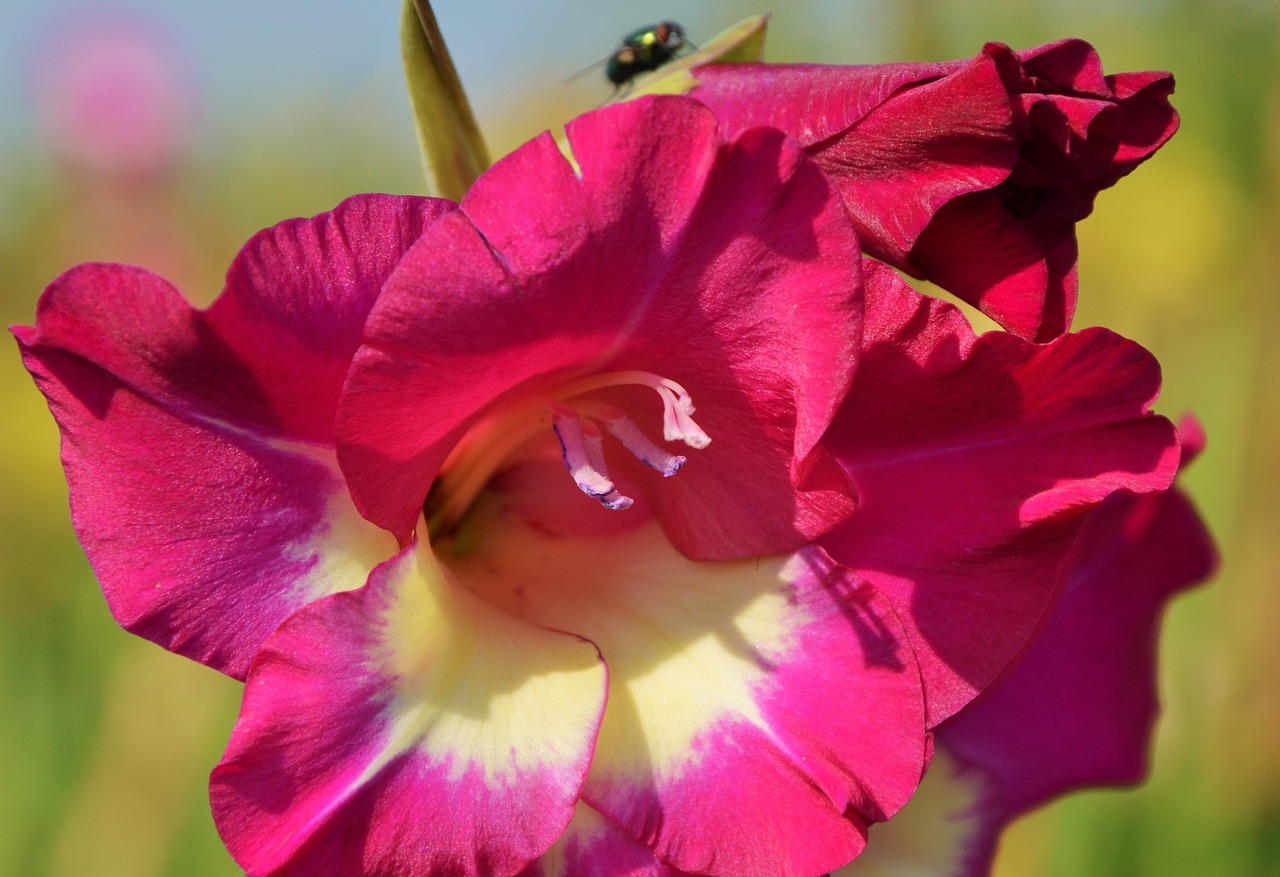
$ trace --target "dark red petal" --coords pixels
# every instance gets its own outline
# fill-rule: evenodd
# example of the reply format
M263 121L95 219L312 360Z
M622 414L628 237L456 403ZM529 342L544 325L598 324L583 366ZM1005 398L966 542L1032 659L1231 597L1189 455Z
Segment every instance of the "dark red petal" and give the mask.
M976 59L937 64L824 67L813 65L710 65L698 69L699 84L691 93L716 110L726 131L763 123L778 127L811 152L836 181L855 219L866 252L914 275L928 279L982 309L1008 329L1031 340L1047 341L1068 330L1075 303L1075 223L1089 215L1097 192L1112 185L1156 151L1176 131L1178 119L1169 102L1174 80L1166 73L1103 74L1098 54L1083 40L1066 40L1020 52L991 42Z
M1148 744L1158 708L1156 693L1156 640L1162 608L1172 594L1209 576L1216 565L1216 552L1202 522L1188 500L1177 490L1147 496L1116 495L1089 517L1064 596L1043 633L1001 681L939 730L941 743L967 763L981 767L999 780L1010 813L1022 812L1046 800L1082 786L1133 784L1146 776Z
M931 64L896 64L852 66L769 64L712 64L696 69L697 86L690 95L713 109L728 137L757 126L779 128L800 146L807 148L849 129L900 90L926 83L945 75L953 65Z
M1048 295L1049 271L1040 241L1016 218L1012 216L994 193L982 192L955 199L938 211L911 254L911 262L921 273L1021 337L1035 340L1044 324L1065 325L1065 319L1060 302L1055 308Z
M990 59L982 56L946 77L898 93L868 113L866 117L838 135L813 145L807 151L833 179L851 212L868 253L903 268L910 267L909 253L927 224L944 204L962 194L990 189L1005 179L1018 160L1019 149L1011 127L1009 99Z
M1179 116L1168 101L1175 88L1174 77L1167 72L1156 72L1117 74L1108 79L1124 112L1124 122L1119 135L1119 147L1114 158L1120 174L1127 173L1151 155L1173 136L1179 126Z
M868 579L895 604L920 659L933 723L945 719L991 682L1020 650L1052 600L1084 513L1117 490L1144 492L1169 486L1176 465L1177 449L1171 424L1147 411L1160 384L1157 364L1143 349L1104 330L1088 330L1039 347L1002 332L975 339L958 311L907 289L888 268L872 265L868 272L868 340L851 393L827 439L854 479L862 503L853 517L822 542L835 557Z

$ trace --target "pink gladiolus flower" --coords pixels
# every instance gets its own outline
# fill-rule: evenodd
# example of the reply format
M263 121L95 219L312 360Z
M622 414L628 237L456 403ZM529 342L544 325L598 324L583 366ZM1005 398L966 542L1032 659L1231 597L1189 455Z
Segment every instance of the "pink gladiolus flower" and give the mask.
M965 62L837 67L810 65L714 65L701 68L693 95L713 108L731 132L766 124L787 131L833 179L851 209L866 252L903 270L939 284L1024 338L1047 341L1069 329L1077 292L1075 223L1090 214L1096 194L1134 169L1173 135L1179 120L1168 101L1174 82L1165 72L1103 74L1098 54L1083 40L1067 40L1018 52L990 42L975 59Z
M1002 332L977 338L956 309L912 292L883 264L866 260L844 202L817 163L775 129L724 136L718 119L694 101L669 96L603 108L568 125L569 161L546 134L494 165L459 203L365 196L313 220L283 224L253 239L232 266L225 295L207 312L193 311L158 277L117 266L84 266L55 281L18 341L62 428L75 524L117 618L143 636L248 680L241 715L210 785L215 819L231 853L250 875L823 875L860 855L871 823L887 820L911 797L927 764L931 731L990 685L1027 643L1053 599L1086 514L1116 492L1165 490L1178 463L1173 426L1149 411L1160 381L1155 360L1132 343L1099 329L1037 345Z

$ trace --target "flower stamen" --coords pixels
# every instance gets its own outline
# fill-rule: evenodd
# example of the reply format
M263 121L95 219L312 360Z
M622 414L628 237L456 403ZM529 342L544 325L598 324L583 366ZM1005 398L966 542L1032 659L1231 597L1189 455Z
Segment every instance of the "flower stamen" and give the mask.
M653 442L625 412L616 406L592 400L583 400L575 403L574 408L582 415L601 424L612 435L635 457L645 465L659 472L665 477L673 476L688 461L683 455L673 455Z
M663 401L663 439L681 442L700 450L712 440L692 418L695 410L690 394L677 382L648 372L635 370L604 373L569 381L547 392L522 396L492 410L476 422L445 461L428 502L428 526L436 533L457 523L494 474L520 446L550 426L559 440L565 465L581 491L610 509L628 509L635 501L621 493L608 474L602 434L597 423L618 440L638 461L670 478L688 461L684 456L669 453L650 439L633 419L618 407L586 396L594 391L620 386L637 385L651 387Z
M697 449L705 448L712 440L693 420L691 416L695 411L691 399L684 390L673 382L669 382L657 388L664 401L664 438L668 441L681 441ZM678 388L679 396L666 384L671 384Z
M615 485L609 478L603 451L603 442L600 435L584 431L582 422L578 413L568 406L557 405L553 418L553 428L560 442L566 467L582 492L597 499L607 508L617 510L632 507L634 500L620 493Z

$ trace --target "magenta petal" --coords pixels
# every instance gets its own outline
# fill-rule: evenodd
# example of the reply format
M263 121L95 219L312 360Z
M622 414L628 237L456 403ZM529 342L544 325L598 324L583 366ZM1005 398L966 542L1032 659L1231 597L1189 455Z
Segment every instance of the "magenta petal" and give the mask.
M353 508L344 520L340 504L351 506L336 468L310 456L279 448L227 428L177 417L80 358L57 351L27 351L26 360L63 431L63 460L70 488L72 519L114 617L129 631L241 679L255 651L282 619L314 595L359 586L366 569L395 550L394 540L358 519ZM329 554L345 556L338 569L326 569Z
M260 232L244 246L229 269L226 290L206 313L207 326L235 355L241 368L254 381L271 413L271 424L283 435L333 446L337 403L350 361L361 342L364 323L388 276L412 243L453 204L442 199L360 194L341 203L332 211L313 218L291 220Z
M395 541L358 517L335 465L332 417L346 365L359 342L361 323L402 245L448 203L364 195L312 220L296 220L263 232L247 245L233 266L227 291L208 313L192 309L169 283L143 270L113 265L85 265L68 272L49 286L38 307L36 326L14 329L26 362L60 426L75 527L114 615L129 630L237 677L243 675L253 654L272 629L294 609L318 595L359 586L372 566L395 551Z
M920 238L911 256L912 264L931 280L979 309L1002 326L1023 337L1034 340L1045 322L1065 325L1064 296L1054 296L1057 313L1048 313L1052 306L1048 290L1049 272L1043 248L1037 238L1012 215L992 192L982 192L955 199L940 209Z
M1002 332L976 338L956 309L909 290L888 268L872 265L867 272L868 338L853 389L827 440L855 480L861 503L857 514L822 542L834 557L874 584L897 609L924 674L931 725L948 717L989 684L1021 649L1051 601L1084 514L1115 491L1147 492L1169 486L1179 456L1171 424L1147 411L1160 385L1158 366L1145 350L1104 330L1088 330L1039 347Z
M1154 495L1115 495L1088 516L1070 572L1065 593L1042 632L1006 675L980 697L938 729L938 756L921 786L926 806L917 810L914 800L888 828L887 845L872 833L872 859L886 868L917 862L921 849L948 865L933 872L952 877L984 877L989 874L1000 834L1012 819L1054 797L1084 786L1132 784L1145 776L1151 731L1156 713L1156 637L1164 605L1172 594L1212 574L1218 558L1209 535L1185 496L1174 488ZM1188 445L1197 443L1198 423L1187 422ZM833 877L857 877L856 865ZM916 847L899 842L915 838Z
M424 227L453 205L436 199L366 195L349 199L330 212L308 219L291 220L260 232L243 247L229 270L226 290L206 313L192 308L169 284L146 271L111 265L81 265L54 281L40 301L32 346L59 349L89 361L175 413L217 420L255 433L333 446L333 418L347 367L360 341L364 321L391 268Z
M340 416L340 457L357 503L368 517L402 535L412 530L429 487L449 451L484 410L513 389L543 376L576 372L605 360L644 316L663 265L656 250L664 237L674 237L701 188L715 137L714 119L678 111L667 126L646 122L639 103L631 102L584 117L575 126L585 139L602 122L618 116L606 130L633 132L606 155L603 170L579 179L548 134L533 140L498 162L472 187L460 211L437 224L408 254L369 322L367 345L358 353ZM596 163L595 156L578 148L578 162ZM654 225L638 234L634 222Z
M675 868L698 874L734 875L820 874L851 859L862 848L867 824L886 818L906 802L919 780L926 758L923 693L912 650L887 600L819 549L810 547L790 555L711 563L691 561L673 549L653 521L635 529L572 539L547 534L540 528L503 514L477 524L474 544L450 560L450 570L474 592L543 628L576 632L596 644L609 666L609 699L582 799Z
M569 826L550 850L519 875L519 877L689 877L684 873L660 861L651 848L633 839L587 804L579 800Z
M661 293L624 356L655 373L676 362L690 375L689 390L697 386L698 422L715 438L711 446L696 453L678 477L659 484L646 480L647 495L670 541L694 559L722 559L787 551L813 540L849 515L853 508L847 476L819 441L847 388L861 331L860 270L856 242L841 205L815 166L775 135L759 130L745 134L728 148L708 180L679 247L671 256L671 279L697 275L702 297L694 312L664 306L669 298Z
M989 877L993 817L1003 812L986 774L956 761L946 749L939 749L916 793L908 804L889 822L872 828L866 850L850 864L831 873L830 877Z
M1018 160L1018 146L1012 131L1008 97L991 60L982 56L947 77L907 89L888 100L847 131L811 146L807 151L833 179L850 210L868 253L897 265L909 266L916 241L943 205L962 194L990 189L1005 180Z
M554 843L569 822L587 769L604 704L606 674L595 647L575 637L534 628L495 609L447 580L421 543L375 569L366 588L316 601L289 618L264 646L249 673L243 706L226 753L211 777L211 797L217 826L234 857L253 877L415 877L426 874L492 877L516 874Z
M623 370L644 370L684 384L697 404L698 421L715 440L675 478L645 484L651 503L673 542L692 557L734 557L790 550L842 520L851 509L847 479L825 450L815 447L848 384L861 322L856 234L820 170L777 134L757 130L727 144L719 138L714 117L693 101L667 97L606 107L575 120L568 132L579 174L547 136L532 141L495 165L471 189L458 212L436 223L406 256L370 317L365 345L357 356L340 413L340 459L362 512L405 538L444 459L468 429L497 402L548 392L576 377ZM622 390L615 401L643 417L641 427L661 435L658 397Z
M907 801L916 786L925 760L924 714L918 672L909 646L886 600L818 549L809 549L790 558L778 574L787 591L782 650L759 634L766 614L759 603L716 634L724 648L760 676L745 704L730 698L731 678L706 673L692 649L672 662L688 661L687 678L700 680L701 699L711 706L724 699L720 718L700 729L686 747L671 742L680 701L672 701L666 728L662 709L634 679L654 656L628 653L631 644L614 629L597 637L616 678L597 754L582 797L655 851L660 859L691 873L740 876L821 873L849 860L863 849L868 824L886 819ZM680 614L686 606L655 604L652 619L676 643L700 620ZM743 583L724 593L744 602L749 591ZM762 581L775 559L766 559L755 574ZM706 582L694 586L710 592L723 587ZM688 607L700 607L698 600L684 597Z
M1158 707L1156 699L1156 639L1162 607L1173 593L1207 577L1217 564L1213 544L1193 507L1179 491L1141 496L1117 495L1089 516L1066 591L1045 630L1003 680L939 730L944 745L964 762L981 767L997 779L1010 812L1020 812L1079 786L1133 784L1147 774L1147 748Z

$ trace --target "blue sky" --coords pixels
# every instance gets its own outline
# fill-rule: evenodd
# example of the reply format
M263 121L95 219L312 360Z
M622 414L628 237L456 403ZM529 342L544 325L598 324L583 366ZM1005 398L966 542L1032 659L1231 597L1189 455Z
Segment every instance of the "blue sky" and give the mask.
M112 4L66 0L0 0L0 138L24 138L29 114L24 94L25 70L36 47L55 21L96 9L115 8L142 11L171 29L188 53L205 91L205 112L215 123L264 111L293 95L335 90L390 101L403 100L398 55L399 0L382 0L376 3L340 0L117 0ZM480 116L500 111L512 82L555 88L572 73L609 54L618 37L634 28L666 18L681 20L693 38L709 36L747 14L772 8L781 18L789 3L762 4L732 0L673 3L622 0L436 0L436 12ZM875 46L874 33L854 19L884 20L867 12L891 8L886 0L857 4L834 0L796 3L787 16L786 27L819 43L816 50L834 60L855 60L857 44Z

